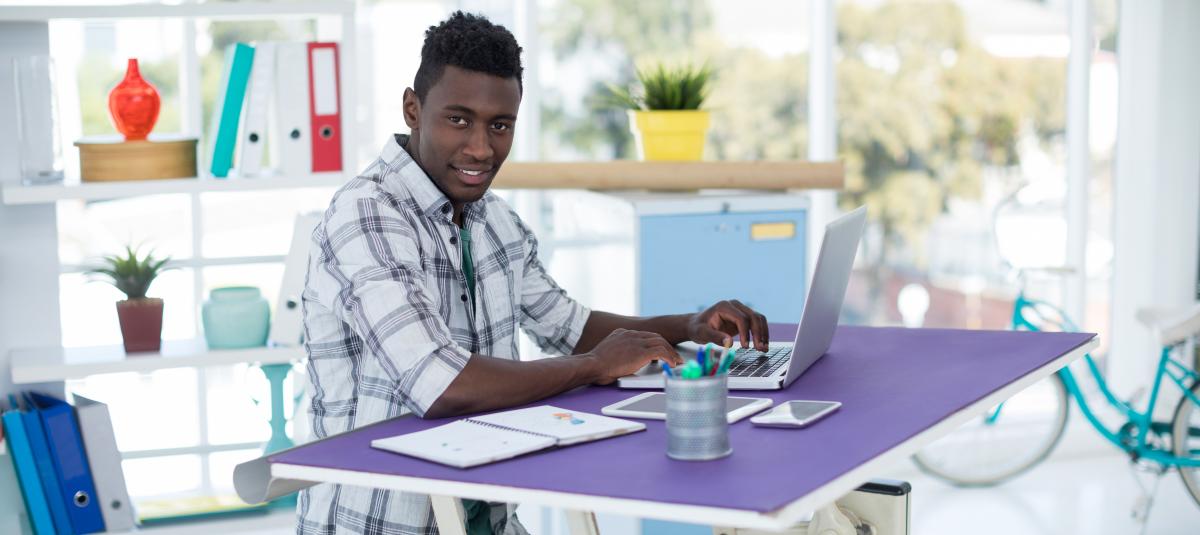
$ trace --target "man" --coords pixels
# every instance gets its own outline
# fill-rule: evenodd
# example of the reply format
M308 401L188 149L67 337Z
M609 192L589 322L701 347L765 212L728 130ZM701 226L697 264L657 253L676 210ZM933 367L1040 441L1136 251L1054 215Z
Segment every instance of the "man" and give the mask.
M504 408L539 400L585 384L608 384L656 359L682 364L672 345L687 340L729 345L736 335L742 344L767 349L767 319L736 301L720 302L702 313L642 318L591 311L568 297L547 274L537 255L537 240L514 212L487 189L510 151L522 92L520 48L508 30L479 17L458 12L427 32L413 88L403 91L403 113L411 134L389 138L379 158L337 192L316 230L303 303L312 396L312 425L319 439L409 412L432 418ZM428 534L436 531L428 496L351 486L319 485L301 493L299 533ZM526 533L512 512L513 506L466 501L470 532ZM544 351L569 356L531 361L518 360L517 326L531 336Z

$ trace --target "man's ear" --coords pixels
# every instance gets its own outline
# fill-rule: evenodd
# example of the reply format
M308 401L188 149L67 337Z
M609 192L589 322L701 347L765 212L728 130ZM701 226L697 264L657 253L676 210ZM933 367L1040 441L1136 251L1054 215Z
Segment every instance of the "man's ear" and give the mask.
M403 113L405 122L411 131L419 128L419 120L421 108L421 104L419 98L411 88L406 88L403 95Z

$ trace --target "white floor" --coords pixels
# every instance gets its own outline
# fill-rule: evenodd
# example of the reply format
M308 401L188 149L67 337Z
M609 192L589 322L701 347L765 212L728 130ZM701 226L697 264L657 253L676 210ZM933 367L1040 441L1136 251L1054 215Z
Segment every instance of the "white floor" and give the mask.
M912 533L925 535L970 533L974 535L1006 534L1135 534L1141 532L1141 526L1130 516L1140 491L1126 460L1115 454L1068 460L1056 459L1043 464L1032 471L1001 486L987 489L961 489L952 487L910 470L900 470L893 476L911 481L913 487L912 510ZM1177 473L1169 472L1162 477L1146 528L1145 533L1167 535L1200 533L1200 508L1187 493ZM1152 479L1143 473L1143 481Z

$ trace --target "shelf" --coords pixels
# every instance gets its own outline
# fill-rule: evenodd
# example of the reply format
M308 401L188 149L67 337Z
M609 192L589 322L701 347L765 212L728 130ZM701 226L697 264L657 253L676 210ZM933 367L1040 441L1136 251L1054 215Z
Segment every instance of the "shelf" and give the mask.
M269 512L237 517L161 524L139 528L131 533L145 533L157 535L196 535L218 533L225 535L289 535L295 533L296 513L294 508L273 510Z
M304 347L261 347L231 350L209 350L201 339L176 341L163 341L161 353L139 353L127 356L121 345L78 348L47 347L43 348L21 348L10 350L12 384L27 384L85 378L92 375L123 372L147 372L171 368L216 366L243 363L278 364L302 360L306 355Z
M222 2L169 4L156 2L107 5L72 5L62 4L12 5L0 6L0 21L43 21L59 19L116 19L139 18L196 18L245 20L249 19L291 17L309 17L323 15L352 15L354 8L353 2L333 1L314 2L310 1L280 3L274 2Z
M816 189L839 189L843 188L844 168L842 162L776 161L734 161L654 162L620 160L608 162L516 162L504 164L492 187L507 189L571 189L616 190L642 189L661 191L690 191L700 189L746 189L755 190Z
M103 200L162 194L220 192L253 191L290 188L319 187L339 187L349 178L345 173L335 172L293 177L232 178L228 179L198 178L126 181L24 186L15 183L3 186L3 203L9 205L50 203L63 200Z
M693 191L699 189L783 190L788 189L840 189L843 185L843 165L839 162L778 161L742 162L658 162L614 161L610 162L571 162L567 163L513 162L504 164L492 187L502 189L563 189ZM7 185L3 187L3 202L8 205L49 203L64 200L103 200L160 194L247 191L310 187L337 187L349 179L345 173L319 173L300 177L272 177L237 179L180 179L107 182L35 186Z

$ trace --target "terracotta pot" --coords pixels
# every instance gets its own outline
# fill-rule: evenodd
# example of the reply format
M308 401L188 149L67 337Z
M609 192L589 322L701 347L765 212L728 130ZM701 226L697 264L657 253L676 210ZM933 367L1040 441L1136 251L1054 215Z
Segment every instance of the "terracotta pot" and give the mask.
M114 125L118 131L122 133L127 141L145 140L156 123L160 107L160 97L155 87L141 77L136 58L129 58L126 75L122 81L112 89L109 95L109 108Z
M158 298L142 298L137 299L117 301L116 305L126 353L160 351L163 309L163 301Z

